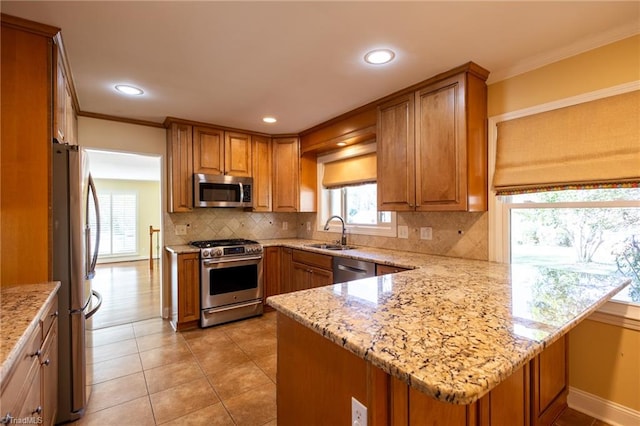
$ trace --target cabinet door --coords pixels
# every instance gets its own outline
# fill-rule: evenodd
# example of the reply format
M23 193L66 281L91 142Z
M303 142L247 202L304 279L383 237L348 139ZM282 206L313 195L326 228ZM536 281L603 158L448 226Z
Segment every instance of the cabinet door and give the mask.
M198 173L220 175L224 173L224 131L205 127L193 127L193 167L194 173Z
M567 405L567 395L568 391L567 384L566 351L566 335L552 344L536 357L533 362L533 415L534 425L541 425L548 424L559 415L559 414Z
M281 255L279 247L266 247L264 251L264 263L265 267L264 280L264 296L265 304L267 298L281 293L280 282L281 269L280 267ZM265 305L265 309L273 309L266 305Z
M252 167L252 159L251 138L249 134L225 132L225 174L235 176L240 176L251 177Z
M292 249L286 247L281 249L281 258L280 269L281 273L280 284L280 289L281 293L287 293L293 291L293 281L292 277L293 273L292 268Z
M40 357L42 384L42 404L43 409L42 414L44 425L52 425L55 423L58 403L57 397L58 393L57 389L58 379L58 347L57 324L57 319L52 325L44 343L42 354Z
M414 144L414 103L413 94L409 94L397 98L378 107L377 149L377 179L378 211L403 211L414 210L415 202L415 167Z
M197 320L200 318L199 287L200 287L200 262L198 253L189 253L178 255L178 321L179 323Z
M272 196L271 175L272 171L271 150L271 139L266 137L258 136L252 136L252 157L253 165L252 169L253 181L253 193L254 211L272 211Z
M311 268L304 264L296 262L292 262L292 291L296 291L303 290L311 288Z
M54 138L61 143L66 141L66 130L67 122L66 118L67 114L66 110L67 106L67 82L63 64L62 57L56 49L54 49L57 59L55 77L56 75L55 90L55 107Z
M416 200L417 210L431 211L438 210L467 210L467 167L465 103L465 75L461 74L423 89L416 93L416 180Z
M193 202L193 162L192 139L192 127L188 125L177 123L172 123L168 131L168 141L167 145L168 157L168 175L169 183L168 212L187 212L192 210Z
M320 287L333 284L333 272L328 270L320 269L318 268L310 267L310 287L313 288Z
M274 138L272 146L273 170L273 212L297 212L299 209L299 149L297 138Z

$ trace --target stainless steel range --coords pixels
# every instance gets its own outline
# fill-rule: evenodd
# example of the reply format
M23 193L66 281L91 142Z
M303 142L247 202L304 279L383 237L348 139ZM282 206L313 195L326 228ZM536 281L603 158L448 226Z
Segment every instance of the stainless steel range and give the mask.
M193 246L200 248L201 270L200 278L201 292L201 327L205 327L244 318L263 314L263 277L262 246L255 241L240 239L224 240L196 241L189 243Z

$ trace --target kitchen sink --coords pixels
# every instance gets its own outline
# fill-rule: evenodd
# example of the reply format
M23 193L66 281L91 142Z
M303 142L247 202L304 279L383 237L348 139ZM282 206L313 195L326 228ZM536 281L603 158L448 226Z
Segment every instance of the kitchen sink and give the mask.
M309 247L322 249L331 250L348 250L356 248L353 246L336 244L318 243L314 243L312 244L308 244L305 246Z

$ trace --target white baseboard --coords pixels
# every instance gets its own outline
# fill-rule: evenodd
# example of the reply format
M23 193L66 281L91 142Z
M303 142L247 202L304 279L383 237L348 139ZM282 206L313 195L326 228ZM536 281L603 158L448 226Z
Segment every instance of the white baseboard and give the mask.
M640 425L640 412L610 401L604 399L576 388L570 386L567 401L569 407L576 410L589 415L604 422L608 423L614 426L623 426Z

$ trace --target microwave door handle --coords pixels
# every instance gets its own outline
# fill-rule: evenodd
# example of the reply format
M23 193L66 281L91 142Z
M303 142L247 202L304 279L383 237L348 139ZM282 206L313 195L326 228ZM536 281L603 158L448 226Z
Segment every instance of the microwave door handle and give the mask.
M243 185L240 181L239 185L240 189L240 194L239 201L241 204L244 200L244 190Z

